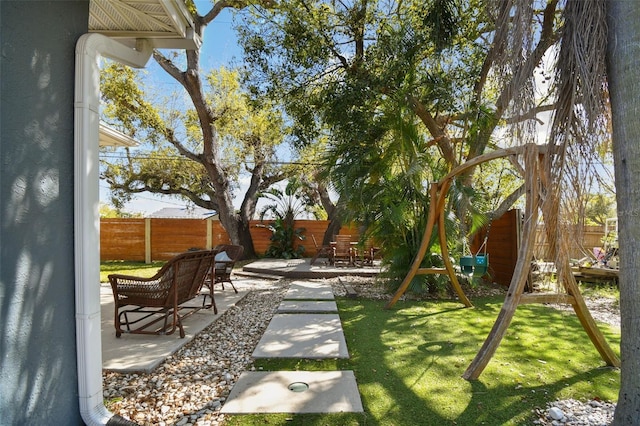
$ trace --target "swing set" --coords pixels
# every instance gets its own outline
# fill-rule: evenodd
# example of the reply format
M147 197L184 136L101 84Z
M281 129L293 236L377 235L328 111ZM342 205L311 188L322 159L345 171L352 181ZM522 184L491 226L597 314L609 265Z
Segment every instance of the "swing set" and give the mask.
M561 303L570 304L593 344L607 365L619 367L620 361L598 328L585 303L570 267L566 240L559 237L553 247L558 282L562 284L565 293L524 293L531 267L539 209L543 210L547 235L552 237L555 233L550 223L558 217L557 193L550 187L551 179L548 169L554 148L546 145L527 144L517 147L496 150L477 157L455 168L439 181L430 184L430 204L426 227L418 251L406 276L384 309L390 309L406 291L415 276L426 274L447 274L453 288L462 304L469 308L473 306L461 288L449 256L446 239L444 210L447 194L455 177L485 162L500 158L521 156L524 164L526 200L522 239L515 268L504 303L491 331L476 356L462 376L469 381L478 378L496 351L510 324L518 305L532 303ZM478 277L487 273L489 258L486 248L487 235L476 255L464 256L460 259L461 272ZM436 225L445 268L420 268ZM485 253L479 253L484 247Z

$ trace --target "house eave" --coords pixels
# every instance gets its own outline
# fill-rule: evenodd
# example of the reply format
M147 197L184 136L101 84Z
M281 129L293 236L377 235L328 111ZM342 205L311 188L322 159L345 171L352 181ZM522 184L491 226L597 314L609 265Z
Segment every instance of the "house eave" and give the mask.
M195 29L195 23L192 16L183 1L179 0L90 0L89 32L102 34L130 47L135 47L136 39L147 39L153 48L160 49L175 49L196 50L200 48L202 41Z
M99 146L127 147L134 147L139 145L138 141L125 134L102 123L100 123L99 128Z

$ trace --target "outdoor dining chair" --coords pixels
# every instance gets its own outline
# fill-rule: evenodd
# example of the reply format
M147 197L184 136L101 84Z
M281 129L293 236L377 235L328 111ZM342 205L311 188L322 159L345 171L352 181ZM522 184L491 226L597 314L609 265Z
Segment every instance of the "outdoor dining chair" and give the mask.
M209 278L206 283L209 287L212 294L213 294L213 286L219 283L224 291L224 284L229 283L237 294L238 292L231 279L231 274L236 262L240 260L244 251L244 247L239 245L221 244L212 249L216 253L214 262L214 266Z
M334 262L334 257L333 259L334 254L332 246L319 246L316 240L315 235L312 234L312 238L316 251L315 255L310 259L310 265L313 265L318 258L326 258L328 263L332 265Z
M336 235L335 240L335 245L333 249L334 264L342 263L341 264L353 265L353 251L351 241L351 235Z

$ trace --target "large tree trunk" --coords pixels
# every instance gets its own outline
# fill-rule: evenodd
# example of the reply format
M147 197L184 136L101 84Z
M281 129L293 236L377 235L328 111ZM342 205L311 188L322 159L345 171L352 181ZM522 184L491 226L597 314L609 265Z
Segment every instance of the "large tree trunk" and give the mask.
M243 259L251 259L256 257L256 255L250 230L250 223L248 220L244 220L239 214L223 214L225 213L222 209L219 213L220 222L227 233L232 244L244 246Z
M330 218L330 222L327 228L323 237L322 245L327 246L331 244L329 243L335 240L335 235L338 235L340 230L342 226L342 222L339 218L335 217L334 218Z
M640 273L640 173L640 121L637 114L640 109L640 79L638 73L640 69L640 2L625 0L611 0L607 2L609 35L607 59L613 126L614 158L619 226L620 267L621 355L621 385L613 425L640 425L640 291L639 287Z
M317 186L317 190L320 202L327 213L330 222L323 236L322 245L325 246L329 246L331 241L334 241L334 236L338 234L342 226L342 221L340 216L338 207L340 200L334 204L331 199L327 187L318 181Z
M220 222L227 233L232 244L244 246L243 259L252 259L256 257L255 249L253 243L252 236L250 232L250 224L249 220L246 220L236 214L228 215L223 214L220 210L219 215Z
M244 246L243 259L252 259L256 257L253 241L250 231L250 223L243 220L238 223L238 241L233 243L236 244Z

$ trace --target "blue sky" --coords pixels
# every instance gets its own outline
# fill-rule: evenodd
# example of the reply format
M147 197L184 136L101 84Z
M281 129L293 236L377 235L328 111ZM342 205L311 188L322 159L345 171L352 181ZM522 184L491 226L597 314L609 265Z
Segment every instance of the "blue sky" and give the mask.
M205 69L219 68L222 65L229 65L235 57L239 57L241 52L237 42L237 37L232 27L233 21L233 14L229 11L225 10L213 21L209 24L205 30L203 48L201 58L201 66ZM197 1L198 10L202 13L209 9L201 5L208 5L209 1Z

